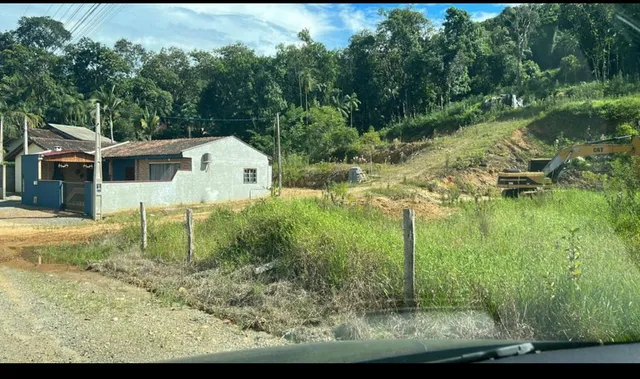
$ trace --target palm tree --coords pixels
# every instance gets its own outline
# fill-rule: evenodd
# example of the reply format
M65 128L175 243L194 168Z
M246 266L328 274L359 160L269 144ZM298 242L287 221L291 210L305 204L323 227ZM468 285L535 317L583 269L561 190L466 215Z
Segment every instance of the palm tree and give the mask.
M140 123L141 130L138 131L138 138L142 140L151 140L153 135L158 129L160 125L160 119L155 110L151 112L145 107Z
M91 100L94 105L97 101L101 106L101 111L109 121L110 131L110 137L111 141L114 141L113 128L113 119L119 117L118 109L123 105L123 100L119 98L115 92L115 85L113 85L110 92L106 91L102 88L95 92L93 97Z
M353 127L353 112L358 110L361 103L358 99L356 93L352 93L352 95L345 95L341 107L338 108L344 116L349 115L350 119L350 126Z

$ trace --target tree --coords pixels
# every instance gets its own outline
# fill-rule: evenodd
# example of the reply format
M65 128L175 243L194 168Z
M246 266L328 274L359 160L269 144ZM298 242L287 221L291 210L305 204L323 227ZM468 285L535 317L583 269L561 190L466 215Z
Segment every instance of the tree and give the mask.
M49 17L22 17L18 22L18 27L14 33L16 40L21 44L28 47L36 47L44 50L51 51L62 47L64 43L71 39L71 33L64 28L63 23L52 19Z
M524 4L519 6L507 8L507 18L510 30L514 37L516 44L516 55L518 60L517 81L518 85L522 84L521 66L524 58L525 52L529 51L529 43L530 35L539 22L537 10L538 5L534 4Z
M92 101L93 104L100 103L101 109L105 116L109 120L110 130L110 137L111 141L115 141L114 139L113 124L113 120L119 116L118 112L119 108L123 105L123 100L118 97L115 91L115 85L113 85L110 91L106 91L102 88L95 92Z
M137 133L140 140L151 140L153 136L158 130L160 126L160 118L155 110L150 112L148 108L145 108L141 119L140 117L139 124L140 128Z

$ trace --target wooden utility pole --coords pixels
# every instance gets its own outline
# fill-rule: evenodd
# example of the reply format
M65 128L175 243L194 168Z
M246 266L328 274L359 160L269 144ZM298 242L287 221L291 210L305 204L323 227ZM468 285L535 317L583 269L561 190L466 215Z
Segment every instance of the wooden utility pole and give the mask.
M95 129L95 136L94 168L93 187L93 200L92 205L93 217L95 221L101 220L102 214L102 169L101 146L101 136L100 113L100 104L96 102Z
M6 199L6 182L7 184L6 175L6 170L4 162L4 152L3 147L4 149L3 129L4 119L4 115L0 115L0 170L2 171L0 179L1 181L0 183L2 186L0 190L0 199Z
M404 209L403 214L404 247L404 280L405 304L407 308L415 308L415 212L411 209Z
M280 135L279 112L278 114L277 112L276 118L276 122L277 144L277 149L278 171L278 192L279 196L281 196L282 190L282 170L281 157L280 136Z
M193 223L192 210L187 208L186 213L186 225L188 236L188 246L187 263L191 263L193 259L194 249L194 232Z
M146 250L147 244L147 227L146 212L145 207L143 202L140 202L141 224L141 248L143 251Z

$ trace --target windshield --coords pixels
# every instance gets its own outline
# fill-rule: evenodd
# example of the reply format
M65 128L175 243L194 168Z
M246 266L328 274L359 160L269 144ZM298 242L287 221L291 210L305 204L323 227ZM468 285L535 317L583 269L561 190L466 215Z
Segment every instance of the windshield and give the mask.
M0 293L0 362L150 362L212 353L316 342L381 339L564 341L635 341L639 335L640 172L636 155L640 148L640 6L631 4L65 4L1 4L0 39Z

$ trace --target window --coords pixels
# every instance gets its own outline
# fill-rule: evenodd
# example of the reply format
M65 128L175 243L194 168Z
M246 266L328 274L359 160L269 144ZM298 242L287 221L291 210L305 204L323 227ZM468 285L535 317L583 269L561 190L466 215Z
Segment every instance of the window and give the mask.
M151 163L149 166L149 180L164 180L168 181L172 180L175 174L178 170L181 164L177 163L169 163L165 164Z
M247 184L253 184L257 183L257 169L244 169L244 183Z

